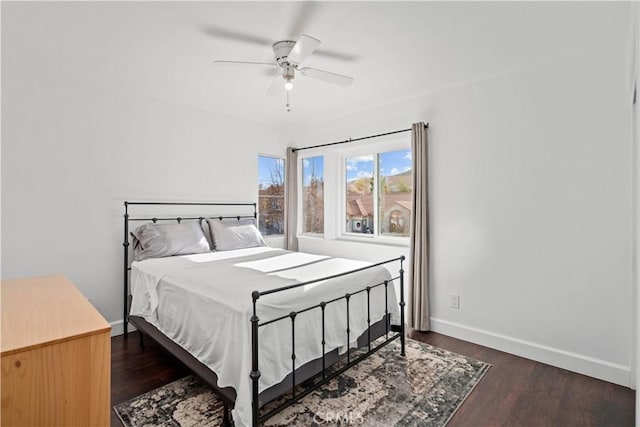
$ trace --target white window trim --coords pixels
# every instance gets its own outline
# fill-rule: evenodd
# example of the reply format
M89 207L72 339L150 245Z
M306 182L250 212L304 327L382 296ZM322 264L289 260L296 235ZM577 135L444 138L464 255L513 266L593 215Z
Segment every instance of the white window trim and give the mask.
M302 232L300 233L299 233L298 237L305 237L315 239L324 239L324 233L318 233L306 232Z
M339 165L340 181L340 189L338 193L339 200L337 212L338 217L337 219L339 226L337 240L343 240L400 246L409 246L409 237L386 236L378 234L369 234L348 232L346 228L346 158L364 155L374 155L374 176L378 175L378 161L377 154L384 152L412 149L410 140L395 136L391 139L375 143L368 143L358 147L351 147L340 150L337 154L337 160ZM374 208L375 212L374 217L377 223L374 224L374 231L379 234L378 199L377 195L378 187L378 180L375 178L374 191Z

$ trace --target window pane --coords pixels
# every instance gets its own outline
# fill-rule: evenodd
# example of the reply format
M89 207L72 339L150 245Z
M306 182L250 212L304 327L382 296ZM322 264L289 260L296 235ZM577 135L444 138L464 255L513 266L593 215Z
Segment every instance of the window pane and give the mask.
M259 156L259 229L263 235L284 234L284 159L271 157Z
M380 235L409 236L410 228L412 189L412 169L411 149L380 153L378 157L378 178L379 212L378 216Z
M303 184L302 188L303 198L303 224L302 228L303 232L312 233L324 233L324 185L323 156L302 159L302 180Z
M345 230L348 232L367 233L374 233L374 227L373 217L374 211L373 200L374 182L374 155L360 156L347 158L345 167L346 175L346 226Z

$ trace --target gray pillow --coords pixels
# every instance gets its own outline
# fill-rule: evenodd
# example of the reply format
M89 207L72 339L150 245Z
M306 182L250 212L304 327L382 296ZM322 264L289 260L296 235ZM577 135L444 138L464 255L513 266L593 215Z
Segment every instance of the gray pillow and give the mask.
M212 251L216 249L215 244L208 221L215 221L213 220L221 221L226 224L244 225L251 224L256 225L256 218L224 218L221 220L218 218L212 217L214 218L202 218L200 224L206 239Z
M255 224L255 219L249 218L250 219L232 220L225 222L215 219L207 219L206 221L208 224L213 244L215 249L220 251L238 249L261 246L267 246Z
M200 226L197 222L182 222L184 223L166 224L157 224L149 223L140 226L132 233L135 239L134 244L134 260L140 261L144 259L209 252L210 247L206 239Z
M212 240L209 225L206 218L201 218L200 221L200 225L202 229L204 235L212 251L216 248Z

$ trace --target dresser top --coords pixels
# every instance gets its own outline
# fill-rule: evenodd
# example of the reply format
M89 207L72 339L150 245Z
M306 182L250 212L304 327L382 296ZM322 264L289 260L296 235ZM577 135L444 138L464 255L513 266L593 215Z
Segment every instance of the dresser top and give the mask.
M48 276L0 281L1 295L1 342L0 349L3 356L14 352L89 335L109 331L110 326L79 290L63 275Z

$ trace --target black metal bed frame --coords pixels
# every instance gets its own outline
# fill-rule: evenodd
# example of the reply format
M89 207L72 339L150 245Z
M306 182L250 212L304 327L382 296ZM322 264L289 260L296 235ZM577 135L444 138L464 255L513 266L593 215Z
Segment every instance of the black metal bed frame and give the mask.
M293 404L393 341L399 339L401 343L401 356L405 356L404 269L403 264L405 257L401 256L353 270L304 282L263 291L253 291L251 295L252 301L251 332L252 366L250 374L252 385L252 423L254 427L265 421L281 410ZM323 281L345 276L394 262L400 262L399 272L397 276L330 300L324 301L279 317L261 322L258 313L258 300L262 297L283 292ZM290 397L285 400L264 414L260 415L259 386L260 371L258 363L259 355L259 328L280 321L286 321L288 318L291 323L292 363ZM296 389L301 384L296 382L296 371L301 367L296 367L295 336L295 320L298 315L319 308L322 325L322 370L315 375L323 377L298 393ZM253 206L253 215L237 215L207 216L222 220L227 219L257 218L257 203L179 202L125 202L124 225L124 300L123 325L124 337L127 338L128 330L130 299L129 273L131 269L129 262L129 221L169 221L196 220L203 221L206 217L166 217L160 218L130 217L128 208L132 205L197 206L225 206L240 207ZM327 305L345 300L346 310L346 364L328 374L326 363L327 354L325 347L325 310ZM351 344L353 340L350 334L350 297L366 292L367 304L367 349L351 361ZM371 302L370 297L371 289L384 286L385 295L384 340L372 347L371 330ZM400 326L391 325L388 302L388 287L395 279L399 279L400 291ZM224 398L224 423L229 423L227 402ZM217 389L217 384L207 383ZM390 332L395 332L390 336Z

